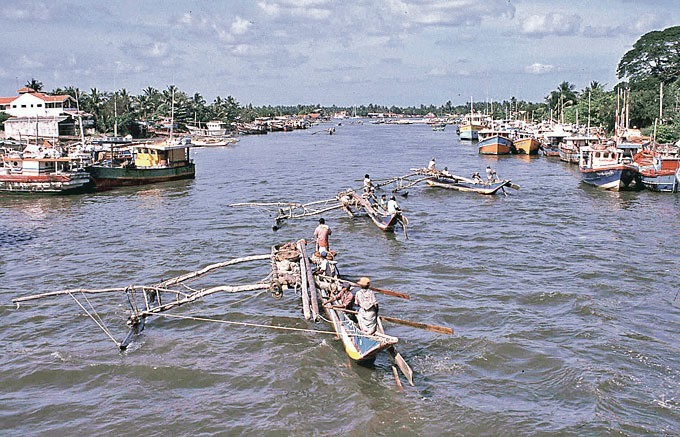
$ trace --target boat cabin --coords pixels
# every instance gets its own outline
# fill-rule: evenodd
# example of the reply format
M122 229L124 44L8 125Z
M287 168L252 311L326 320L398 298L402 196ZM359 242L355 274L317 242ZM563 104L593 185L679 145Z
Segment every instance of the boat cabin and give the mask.
M601 144L597 145L580 147L580 154L579 167L583 169L594 169L618 165L622 163L622 151L613 146L607 146Z
M181 144L175 144L169 145L164 143L154 144L142 144L134 147L134 152L135 158L134 163L137 168L166 167L176 167L186 165L189 161L189 142L184 142Z

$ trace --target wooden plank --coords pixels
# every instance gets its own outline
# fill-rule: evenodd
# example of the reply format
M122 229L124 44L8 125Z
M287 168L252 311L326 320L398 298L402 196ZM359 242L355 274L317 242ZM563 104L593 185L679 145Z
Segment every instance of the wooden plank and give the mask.
M308 290L306 270L306 266L304 256L301 256L299 263L300 267L301 290L303 311L304 318L308 320L311 318L310 304ZM298 242L297 246L302 254L302 243Z
M306 243L301 240L298 244L301 255L301 261L303 261L305 269L301 274L306 275L307 281L307 286L309 291L310 299L311 315L313 320L317 321L319 317L318 297L315 283L309 261L306 255Z

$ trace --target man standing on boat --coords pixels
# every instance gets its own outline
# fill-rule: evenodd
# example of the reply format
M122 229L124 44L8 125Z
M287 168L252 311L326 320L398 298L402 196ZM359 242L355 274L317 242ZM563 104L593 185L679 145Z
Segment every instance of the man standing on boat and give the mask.
M390 215L394 215L398 213L401 213L401 209L397 202L395 198L395 196L391 196L389 201L387 203L387 211Z
M434 171L435 169L436 164L436 160L434 156L429 163L427 169L430 171Z
M369 289L370 285L370 279L367 277L361 277L356 283L361 287L355 296L355 304L359 307L358 316L358 321L359 327L364 333L371 334L375 333L377 328L378 304L375 295L372 290Z
M364 180L363 183L363 191L364 197L370 198L374 191L374 188L371 180L369 174L365 174Z
M332 232L329 226L325 224L324 218L319 218L319 224L314 232L314 236L316 239L316 250L320 251L321 248L325 248L326 251L329 252L329 243L328 238L332 233Z

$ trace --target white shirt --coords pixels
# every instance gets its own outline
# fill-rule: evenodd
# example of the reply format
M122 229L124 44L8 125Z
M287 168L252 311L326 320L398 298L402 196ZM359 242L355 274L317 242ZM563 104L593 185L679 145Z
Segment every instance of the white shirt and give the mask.
M387 204L387 209L388 213L393 215L395 214L399 211L399 207L398 203L394 200L390 199Z

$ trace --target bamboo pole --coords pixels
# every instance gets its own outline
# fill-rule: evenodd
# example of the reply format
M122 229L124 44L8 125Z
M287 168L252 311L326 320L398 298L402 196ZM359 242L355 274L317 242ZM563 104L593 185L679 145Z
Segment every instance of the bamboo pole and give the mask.
M238 258L227 261L209 265L199 270L188 273L163 281L159 285L159 287L165 287L179 283L202 276L213 270L240 263L261 260L265 260L270 258L272 254L267 254L265 255L257 255Z
M117 288L94 289L71 289L55 291L31 295L24 296L12 299L12 302L16 303L18 308L20 303L28 301L57 296L64 295L68 295L76 293L92 294L96 294L116 292L123 292L127 289L124 287L115 287Z
M233 293L258 290L268 289L269 285L265 283L260 283L256 284L252 284L239 286L217 286L195 292L182 298L144 311L140 311L135 314L138 318L144 317L165 311L170 309L196 300L219 292Z

